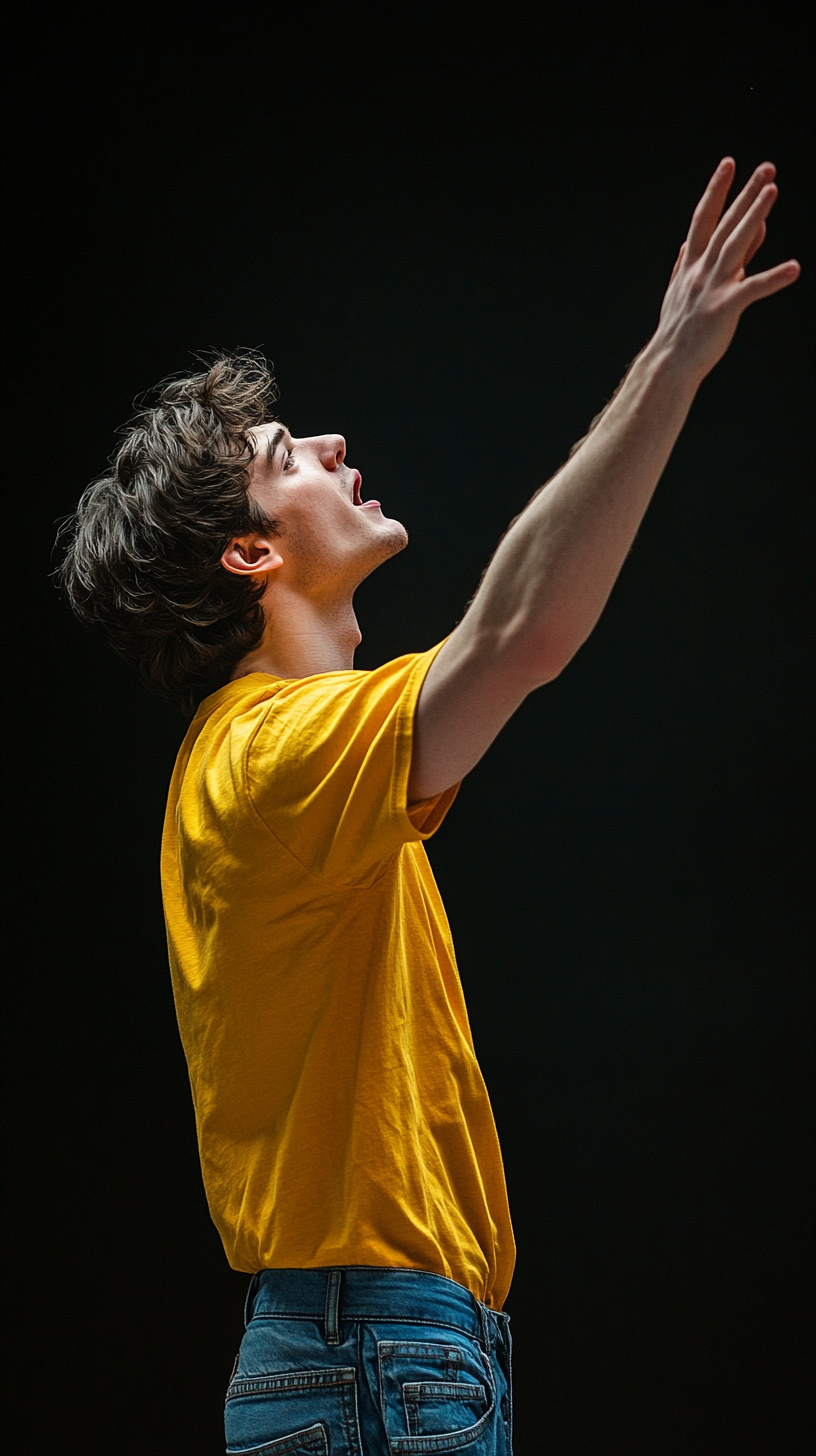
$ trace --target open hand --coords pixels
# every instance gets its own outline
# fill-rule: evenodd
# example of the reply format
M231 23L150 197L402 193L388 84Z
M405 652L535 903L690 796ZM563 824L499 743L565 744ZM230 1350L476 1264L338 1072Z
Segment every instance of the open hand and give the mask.
M710 371L727 350L742 312L752 303L790 285L799 277L800 265L793 259L747 278L745 268L765 238L767 217L778 196L773 163L764 162L757 169L723 216L723 208L735 174L735 161L728 156L719 164L694 213L686 241L682 245L663 303L654 343L668 347L672 356L690 370L696 384Z

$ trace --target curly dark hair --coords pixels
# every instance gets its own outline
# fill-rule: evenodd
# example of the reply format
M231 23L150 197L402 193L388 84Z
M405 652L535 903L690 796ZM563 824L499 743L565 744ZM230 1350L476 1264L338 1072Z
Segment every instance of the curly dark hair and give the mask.
M199 700L227 680L239 659L260 643L265 622L259 599L264 588L224 570L220 556L232 537L252 532L275 532L276 527L249 497L249 466L255 452L249 430L270 420L278 391L267 363L254 352L220 354L205 371L160 385L155 405L142 410L121 432L121 443L111 458L111 470L85 489L74 515L64 528L70 539L57 575L73 611L85 623L101 631L111 647L139 668L144 684L192 714Z

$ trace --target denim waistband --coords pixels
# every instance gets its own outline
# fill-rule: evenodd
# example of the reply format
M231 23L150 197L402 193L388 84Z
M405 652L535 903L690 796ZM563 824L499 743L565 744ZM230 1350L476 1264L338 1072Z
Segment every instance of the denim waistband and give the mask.
M263 1270L253 1276L247 1298L247 1323L252 1318L302 1318L324 1320L329 1309L339 1321L393 1322L422 1325L433 1324L448 1326L493 1346L499 1327L508 1317L487 1308L462 1286L444 1276L420 1270L363 1266L345 1266L337 1268Z

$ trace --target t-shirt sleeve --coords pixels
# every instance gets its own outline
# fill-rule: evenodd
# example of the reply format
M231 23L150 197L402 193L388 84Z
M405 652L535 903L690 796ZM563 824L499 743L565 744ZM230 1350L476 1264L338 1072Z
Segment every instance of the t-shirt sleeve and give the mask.
M377 875L380 864L407 842L428 838L438 827L456 795L458 785L409 808L407 798L416 703L428 669L442 643L430 651L397 659L374 671L325 674L284 684L274 697L246 752L247 786L254 808L278 840L314 875L345 884L360 883Z

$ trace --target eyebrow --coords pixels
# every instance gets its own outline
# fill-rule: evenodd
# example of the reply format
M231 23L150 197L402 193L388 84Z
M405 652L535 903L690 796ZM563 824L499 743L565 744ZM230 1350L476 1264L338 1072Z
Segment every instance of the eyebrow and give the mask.
M267 464L271 469L274 464L274 459L275 453L280 442L286 433L285 428L281 425L268 440L266 452L266 456Z

